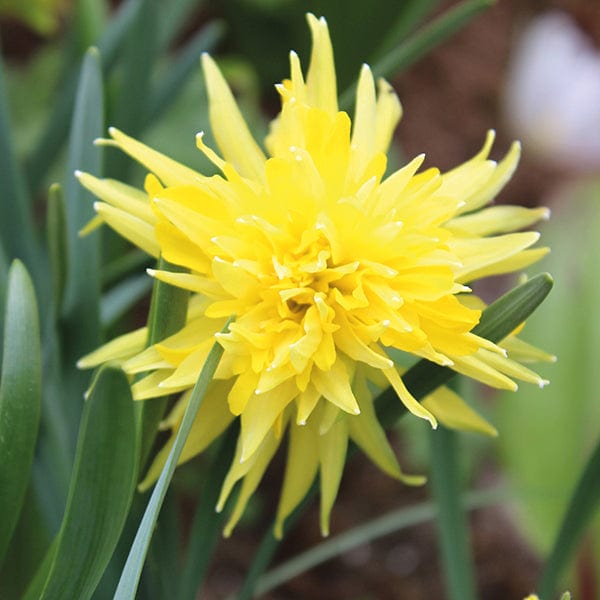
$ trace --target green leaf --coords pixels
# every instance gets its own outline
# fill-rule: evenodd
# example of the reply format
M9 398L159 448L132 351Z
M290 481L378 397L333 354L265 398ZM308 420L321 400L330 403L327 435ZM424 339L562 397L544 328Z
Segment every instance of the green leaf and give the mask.
M312 548L293 557L269 571L258 580L255 592L256 596L261 596L281 585L317 566L359 547L401 530L430 521L436 516L437 510L436 504L432 502L424 502L413 506L405 507L390 512L353 528L318 544ZM464 495L463 502L464 507L471 510L500 503L504 497L502 491L492 489L488 490L468 492Z
M134 275L116 285L102 296L100 308L100 315L102 326L107 327L113 324L152 290L153 279L144 273L142 274Z
M67 363L72 362L99 343L100 240L98 231L81 238L78 233L95 215L93 208L93 196L81 186L74 176L74 172L79 169L95 173L100 173L101 158L99 149L92 142L103 133L103 88L99 54L96 49L90 49L86 54L82 68L69 140L65 194L67 241L67 259L68 271L64 300L64 315L66 319L66 336L65 340Z
M31 200L27 192L21 170L16 158L15 150L13 145L8 108L7 92L4 74L4 66L0 57L0 209L0 240L3 244L6 255L9 259L19 258L25 262L36 280L38 274L34 269L38 268L39 250L35 236L31 206Z
M69 125L75 102L79 71L78 65L64 79L55 97L56 101L48 119L48 124L28 161L27 178L30 189L34 191L38 189L57 156L67 136ZM111 70L115 63L124 39L128 36L131 27L141 7L141 0L126 0L121 4L96 45L104 60L103 65L105 75Z
M187 79L192 72L198 69L201 54L212 49L221 38L224 28L223 23L213 22L202 28L178 53L168 66L168 70L159 83L153 88L148 102L147 115L147 124L152 124L169 106L177 97L183 88Z
M462 496L459 468L457 440L457 433L442 426L428 432L432 457L430 478L434 502L438 509L437 521L442 563L446 580L446 588L448 596L451 600L472 600L476 599L472 559L469 548L468 531L466 519L461 500Z
M376 59L393 49L397 44L401 43L404 39L425 17L429 13L440 3L440 0L405 0L402 4L402 10L399 11L396 19L390 27L375 54Z
M208 387L211 382L223 352L223 347L216 342L210 351L196 384L193 390L174 443L160 476L153 491L124 568L113 600L129 600L134 597L138 586L143 566L156 522L169 485L179 458L191 429L197 413ZM232 317L224 326L222 332L227 332Z
M9 272L5 319L4 344L0 389L0 483L0 515L0 559L1 563L17 523L29 480L39 423L41 406L41 356L38 311L33 285L25 268L20 261L14 261Z
M68 268L66 229L66 220L64 200L60 184L53 184L50 188L48 198L46 227L47 231L48 246L52 279L53 300L55 311L60 312L64 291Z
M153 288L148 325L149 332L147 345L152 345L164 339L181 328L186 320L189 292L155 279ZM137 415L140 423L141 449L141 466L144 466L153 443L168 400L167 398L157 398L136 404ZM158 269L176 271L181 270L176 265L172 265L162 258L158 262Z
M230 467L234 454L236 442L240 430L233 424L219 442L219 448L212 464L206 476L204 487L189 535L187 554L181 575L176 596L178 600L195 600L198 594L214 552L227 512L227 504L221 513L214 514L222 483Z
M147 103L151 87L151 78L158 55L158 0L142 0L142 4L130 31L123 50L118 94L114 103L114 109L110 116L111 124L125 131L130 135L135 136L139 135L146 121ZM124 155L113 153L108 155L107 172L112 177L119 179L123 178L129 163Z
M374 77L389 77L400 72L410 66L437 46L445 41L467 24L475 16L492 5L494 0L465 0L448 11L431 23L424 27L384 56L372 65L372 69ZM348 107L352 105L355 91L354 83L340 95L339 102L341 107Z
M541 597L550 598L555 591L560 577L571 559L582 535L600 505L600 440L588 461L569 503L551 552L545 563L538 587Z
M55 554L40 599L73 598L80 600L90 598L111 557L124 525L137 480L138 459L135 429L134 405L128 380L122 371L107 366L99 371L92 384L84 407L66 509L56 544ZM30 590L28 598L35 597Z
M491 304L482 312L479 324L473 329L473 333L495 342L501 341L529 317L546 297L552 288L553 281L549 274L539 274L508 292ZM403 375L403 381L416 399L421 399L451 379L456 373L452 370L423 359L418 362ZM378 396L376 403L378 418L385 427L391 427L407 410L399 401L393 389L389 388Z

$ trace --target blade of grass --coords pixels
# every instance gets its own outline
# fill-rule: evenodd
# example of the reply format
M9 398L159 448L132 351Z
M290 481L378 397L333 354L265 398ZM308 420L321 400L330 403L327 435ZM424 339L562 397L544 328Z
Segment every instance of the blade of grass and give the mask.
M68 268L62 312L62 356L64 360L65 375L62 379L59 405L62 409L61 419L66 423L70 438L70 448L74 447L82 408L81 397L88 383L88 375L73 369L77 359L100 343L99 303L100 293L100 232L96 231L81 239L78 233L94 215L93 198L89 192L82 187L74 176L75 170L80 169L94 173L101 173L101 158L100 149L93 145L93 140L101 135L103 128L103 89L99 53L94 47L86 53L81 72L70 135L66 170L65 199L67 264Z
M126 253L120 255L112 261L102 266L101 281L103 287L107 287L116 283L131 273L143 271L151 265L152 259L144 252L138 249L134 249Z
M158 55L158 42L157 38L158 24L158 0L142 0L142 7L138 12L123 49L118 93L114 103L114 109L109 116L110 123L134 136L138 136L146 119L147 103L151 87L151 78ZM131 163L124 154L115 152L107 155L106 173L117 179L124 179Z
M323 542L306 551L299 554L279 565L262 576L257 583L255 595L260 596L265 594L288 581L327 561L368 543L410 527L431 521L437 514L436 504L432 502L424 502L417 505L397 509L370 521L362 524ZM500 502L503 495L502 491L497 489L470 491L463 496L463 504L466 509L473 510Z
M380 59L372 65L372 69L374 77L388 77L394 75L410 66L437 46L442 43L463 27L478 14L493 4L493 0L465 0L448 11L418 31L407 40L388 52ZM339 104L345 110L352 105L355 91L354 83L339 96Z
M0 171L1 175L0 180L0 237L6 255L9 259L20 258L28 267L36 281L41 274L41 265L37 263L40 259L33 223L31 200L27 192L22 172L18 163L12 141L12 133L10 127L6 84L4 74L4 66L0 57Z
M108 327L114 323L151 291L153 283L153 279L146 274L134 275L116 285L102 296L100 306L100 319L103 327Z
M319 488L316 481L315 481L300 504L296 508L286 520L283 527L283 534L280 540L273 535L275 522L270 528L264 536L255 554L239 592L236 596L237 600L251 600L256 594L256 587L260 578L270 564L281 541L302 515L315 496Z
M223 353L223 348L216 342L210 351L196 384L193 390L174 443L165 465L155 486L132 546L115 593L114 600L131 600L135 595L154 528L169 485L179 458L191 429L196 415ZM232 317L225 325L222 332L227 332Z
M135 431L134 406L127 377L119 370L104 366L94 379L84 406L75 459L65 514L58 537L55 554L40 600L60 598L90 598L116 546L127 515L137 480L138 458Z
M64 78L57 96L57 101L50 114L47 122L47 126L28 161L27 174L27 180L30 190L37 191L48 171L52 165L65 141L69 130L69 124L75 103L77 89L79 69L77 64L68 76ZM127 38L130 29L141 7L141 0L125 0L110 21L102 36L95 45L103 58L103 71L105 75L109 73L114 65L119 54L123 41Z
M224 26L221 22L212 22L205 26L183 47L169 64L167 72L157 85L153 88L148 103L145 124L148 125L155 121L169 106L177 97L178 93L183 89L185 81L194 70L198 69L200 56L203 52L211 50L223 36Z
M187 312L189 293L185 290L172 286L155 279L153 288L148 325L149 332L147 344L149 346L161 341L181 328L185 322ZM168 401L168 397L154 399L136 404L137 417L140 425L139 429L141 448L141 459L140 464L143 469L154 441L159 423L163 416ZM161 257L158 264L158 270L165 270L178 271L179 267L170 264Z
M398 16L395 22L391 26L377 50L375 54L375 60L390 51L393 47L402 42L409 33L440 3L440 0L407 0L402 3L402 8L398 12Z
M544 566L538 587L541 598L550 598L554 594L561 576L572 557L585 530L595 515L600 504L600 440L591 455L578 482L565 513L556 539Z
M194 14L192 13L197 13L205 3L205 0L172 0L168 2L159 3L159 47L162 52L168 48L182 28Z
M9 271L5 318L4 345L0 384L0 486L1 491L0 498L0 565L3 559L19 517L28 485L40 418L42 386L40 336L37 304L32 282L23 264L19 261L14 261Z
M47 230L48 250L50 262L53 296L53 305L55 312L55 319L61 309L68 269L66 230L66 214L62 190L60 184L53 184L50 188L48 198L46 226Z
M231 464L238 434L238 428L234 423L222 438L216 455L205 479L205 483L202 495L194 517L185 561L179 582L177 596L177 600L195 600L205 576L227 512L227 506L219 513L215 513L215 507L217 503L222 483Z
M79 231L94 217L93 196L79 184L73 174L78 169L98 174L101 169L101 155L98 147L93 145L93 140L100 136L104 128L103 113L103 88L99 52L92 48L86 54L81 72L74 115L72 120L66 173L65 196L68 274L65 288L64 313L67 321L66 356L74 361L99 343L99 273L100 269L99 232L94 232L83 238L79 237Z
M450 600L472 600L476 599L472 560L469 543L466 516L461 502L462 492L460 482L457 441L456 433L440 425L437 429L428 431L432 458L430 478L434 503L438 507L437 518L439 541L442 562L446 583L446 590Z

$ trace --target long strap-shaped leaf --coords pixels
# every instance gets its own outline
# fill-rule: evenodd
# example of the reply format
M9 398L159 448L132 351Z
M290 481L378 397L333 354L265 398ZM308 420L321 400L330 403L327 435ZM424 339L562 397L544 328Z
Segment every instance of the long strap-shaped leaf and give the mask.
M568 506L555 542L544 567L538 588L541 598L551 598L554 593L560 577L570 560L585 529L595 515L600 503L600 440L588 461L575 490Z
M64 518L58 536L39 570L48 572L47 577L37 576L25 596L26 600L52 600L58 598L75 598L83 600L91 597L111 557L120 536L129 508L137 480L138 460L134 406L128 380L122 371L104 366L95 378L85 403L76 451L75 461Z
M223 352L223 348L216 342L210 351L196 384L193 390L174 443L168 458L154 489L131 548L113 600L130 600L135 597L136 592L154 528L156 524L160 510L179 458L192 427L195 418L208 387L211 382ZM232 319L229 319L222 331L226 332Z
M372 65L373 75L385 77L397 74L411 65L438 45L442 43L463 27L473 18L492 4L494 0L465 0L443 14L434 21L419 30L409 38L384 55ZM351 105L354 94L354 85L343 91L339 98L339 103L341 107L345 108Z
M39 424L41 404L41 358L38 310L33 285L25 268L20 261L14 261L9 271L5 319L4 344L0 387L0 565L3 558L20 514L29 478Z

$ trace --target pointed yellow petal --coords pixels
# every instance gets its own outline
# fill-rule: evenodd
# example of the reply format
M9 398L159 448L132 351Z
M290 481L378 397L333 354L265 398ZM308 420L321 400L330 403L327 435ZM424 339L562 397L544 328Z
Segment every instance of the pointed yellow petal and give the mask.
M540 220L548 220L550 213L549 209L542 207L532 209L519 206L504 206L493 206L486 209L452 219L445 224L446 228L458 233L476 236L488 236L520 230L530 226Z
M241 416L241 428L240 437L243 449L240 461L245 462L254 454L279 415L299 392L293 382L288 382L268 392L261 394L255 394L250 397Z
M117 208L119 208L144 221L150 224L155 224L156 218L149 204L147 195L136 188L111 179L100 179L86 173L76 172L76 175L81 184L103 201Z
M352 160L348 171L355 175L360 175L374 154L376 125L376 101L374 80L369 65L363 64L360 74L357 90L355 113L351 142L352 154Z
M337 99L337 88L333 52L327 24L324 18L317 19L314 15L309 13L306 17L311 30L313 44L306 85L308 102L312 106L334 115L338 110Z
M322 535L328 536L330 515L337 495L345 463L348 438L347 420L354 417L350 417L336 422L326 434L320 435L318 439L320 470L321 503L320 508L320 523Z
M200 185L205 179L202 175L185 166L150 148L144 144L128 136L114 127L110 127L109 132L113 140L97 140L97 143L104 145L115 145L140 163L157 176L164 184L169 186L186 185Z
M350 384L348 373L342 360L339 356L330 370L325 372L315 367L312 372L311 381L320 394L328 400L343 410L351 414L359 414L360 410Z
M229 537L233 529L243 514L249 500L259 484L272 458L280 444L281 438L269 433L256 455L256 459L243 477L243 481L238 495L235 506L227 523L224 528L223 537Z
M99 216L118 233L147 253L152 256L158 257L160 253L160 248L155 238L154 226L122 210L112 207L111 205L100 202L95 202L94 207Z
M478 414L455 393L448 388L442 386L433 393L427 396L422 402L425 407L432 412L441 423L447 427L460 430L476 432L495 437L499 434L496 429Z
M387 437L376 416L372 401L369 397L369 392L365 389L365 395L360 397L361 414L347 419L349 434L351 438L379 468L387 474L409 485L422 485L427 480L421 476L404 474L388 441Z
M374 151L386 153L390 145L393 135L395 129L402 116L402 108L399 99L391 85L385 80L381 78L378 81L378 92L376 109L375 142Z
M287 517L303 499L311 485L315 477L319 463L317 419L310 419L305 426L290 425L288 452L281 495L278 506L274 533L277 538L281 538L283 534L283 525Z
M408 390L397 371L395 367L382 370L382 372L386 377L399 397L399 398L409 411L413 414L428 421L434 429L437 428L437 421L434 415L419 403Z
M78 360L77 367L81 369L85 369L92 368L109 361L123 361L142 351L145 345L148 333L147 326L116 338Z
M207 54L202 54L202 61L208 93L210 122L213 134L226 161L232 164L242 176L258 181L264 181L264 165L266 158L249 131L248 127L239 110L230 89L213 59Z

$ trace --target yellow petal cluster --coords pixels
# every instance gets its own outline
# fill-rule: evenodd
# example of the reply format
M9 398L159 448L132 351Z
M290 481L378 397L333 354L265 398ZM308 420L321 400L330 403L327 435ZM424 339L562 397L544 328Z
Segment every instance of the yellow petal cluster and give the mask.
M127 373L140 374L132 388L138 400L184 392L163 425L176 431L191 390L215 338L224 348L223 357L183 453L182 462L201 452L238 416L241 427L235 456L223 486L218 508L222 508L234 485L241 480L240 494L225 533L231 531L287 432L288 459L277 517L277 531L320 473L322 532L327 534L330 514L340 482L348 443L351 439L387 474L415 485L423 479L403 474L374 412L373 397L376 388L391 386L410 412L432 423L491 433L495 431L452 392L444 389L420 403L412 396L390 356L391 349L429 360L498 388L516 389L515 379L543 384L539 376L507 356L506 349L471 333L482 312L464 299L472 297L468 283L482 277L515 271L539 259L547 250L532 247L540 236L534 232L516 232L547 216L545 210L507 206L486 207L510 177L519 159L519 145L515 143L499 164L487 158L495 135L490 132L480 153L447 174L433 168L419 171L425 157L419 156L388 176L386 152L402 110L392 87L383 80L376 82L365 64L359 78L354 119L338 108L333 52L326 22L308 15L314 45L306 79L296 53L290 54L291 77L277 86L282 105L262 149L253 138L218 67L207 54L202 60L209 98L211 127L221 154L208 147L199 133L196 145L222 173L207 178L112 128L103 144L117 146L148 169L144 192L115 181L78 173L81 183L100 199L95 206L100 219L152 256L161 256L186 271L152 270L154 278L193 292L186 325L174 335L144 350L144 331L123 336L82 360L82 367L118 359ZM154 482L171 446L169 442L156 459L142 485ZM218 333L231 314L237 315L226 334Z

